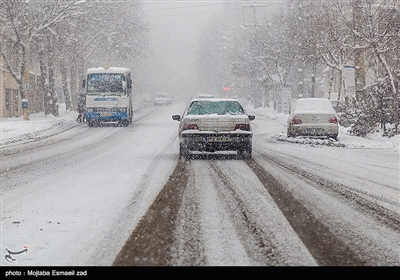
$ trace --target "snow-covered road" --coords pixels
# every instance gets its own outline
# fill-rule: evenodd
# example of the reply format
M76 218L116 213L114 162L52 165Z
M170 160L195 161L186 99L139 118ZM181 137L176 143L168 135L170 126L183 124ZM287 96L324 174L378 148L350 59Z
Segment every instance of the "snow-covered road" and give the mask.
M169 107L147 108L138 113L135 122L128 127L93 127L66 121L62 126L68 130L30 141L8 141L2 138L1 155L1 250L18 251L28 245L28 254L16 256L15 264L21 266L95 266L128 265L121 260L139 248L138 254L127 261L132 265L209 265L280 266L349 265L398 266L400 262L400 224L399 155L398 138L383 142L357 138L339 134L340 147L314 144L303 144L277 140L285 129L285 115L271 115L255 110L253 159L246 161L220 156L200 156L190 160L178 159L177 123L171 119L172 114L180 114L186 104L175 104ZM142 242L125 243L132 234L141 237ZM152 249L167 239L168 243L158 247L160 258ZM151 214L161 211L156 224ZM2 258L1 265L14 265Z

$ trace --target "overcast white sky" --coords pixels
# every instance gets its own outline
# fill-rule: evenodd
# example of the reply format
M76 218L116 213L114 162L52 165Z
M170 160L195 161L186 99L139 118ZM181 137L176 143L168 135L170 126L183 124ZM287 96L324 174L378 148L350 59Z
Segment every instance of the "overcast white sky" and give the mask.
M155 50L166 55L172 56L177 54L182 55L193 52L198 34L199 28L207 22L211 16L215 16L222 11L222 1L153 1L144 1L144 9L146 17L150 24L151 30L151 37L154 42L160 42L156 45Z
M200 27L207 23L210 18L222 14L222 1L150 1L144 0L144 5L145 17L150 26L150 47L149 51L150 61L149 65L151 76L153 88L149 88L150 94L159 91L169 91L174 94L180 94L191 90L191 85L195 84L195 63L196 43L199 33Z
M160 1L144 0L143 5L145 14L145 18L149 25L150 29L150 45L148 51L150 60L148 64L150 76L148 84L150 84L146 93L153 94L160 91L168 91L179 94L192 91L197 92L195 87L197 80L195 62L199 32L206 24L214 19L220 19L228 17L234 13L238 24L253 20L253 8L248 5L247 9L241 5L223 5L233 1L208 0ZM272 1L257 1L257 14L260 19L265 20L266 15L271 13L278 7L282 7L283 1L276 0ZM249 1L249 5L254 1ZM242 18L237 18L239 14ZM188 93L189 96L194 93Z

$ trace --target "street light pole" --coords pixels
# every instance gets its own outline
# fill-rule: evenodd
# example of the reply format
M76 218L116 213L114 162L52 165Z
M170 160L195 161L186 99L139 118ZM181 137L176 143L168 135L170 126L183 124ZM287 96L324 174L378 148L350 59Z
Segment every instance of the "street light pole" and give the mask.
M25 9L25 26L24 47L24 65L22 81L23 87L21 99L21 104L23 111L23 120L29 120L28 113L28 97L29 79L30 81L29 72L30 47L29 25L29 10L28 6L29 0L26 0L25 3L26 4Z

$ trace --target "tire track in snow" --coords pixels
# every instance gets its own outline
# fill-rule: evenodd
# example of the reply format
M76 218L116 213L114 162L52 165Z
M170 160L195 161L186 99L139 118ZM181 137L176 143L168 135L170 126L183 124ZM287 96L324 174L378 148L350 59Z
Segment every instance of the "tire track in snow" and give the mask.
M172 244L170 265L183 266L202 266L207 265L207 261L206 261L203 235L199 222L201 218L201 211L199 203L200 191L196 186L196 180L194 172L191 168L188 168L189 175L189 179L182 198L182 203L178 214L176 227L174 235L174 244ZM185 166L190 165L190 161L186 161ZM184 161L186 159L180 159Z
M302 180L306 180L322 190L333 193L343 199L352 204L356 204L362 211L370 213L376 220L397 231L400 231L400 215L384 207L376 202L379 201L392 207L398 208L400 205L398 201L389 201L383 197L372 194L362 190L353 188L318 175L305 170L302 170L298 164L291 164L289 160L283 160L284 156L273 156L263 153L259 155L265 160L271 162L289 172L289 173L298 175ZM374 183L350 174L346 174L349 181L350 179L367 184L374 184ZM322 170L326 169L322 165L318 165L307 161L306 167L310 170L314 169L318 170ZM387 188L390 190L392 189L389 185Z
M220 196L225 197L224 202L225 208L229 209L231 219L246 251L252 261L252 265L272 266L315 265L317 264L295 233L261 183L256 184L257 178L247 166L241 161L214 161L210 164L216 172L220 182L216 184Z
M219 190L220 180L211 167L209 161L197 160L192 160L190 163L191 175L193 176L194 184L192 190L197 193L198 203L198 211L200 215L197 221L201 230L201 235L204 242L204 256L207 265L215 266L228 265L232 265L247 266L251 264L244 247L237 235L236 231L229 212L225 205L224 199Z
M361 266L365 264L349 247L333 235L328 227L322 223L303 205L288 191L270 174L253 160L249 160L248 165L258 177L275 201L286 218L298 235L318 263L323 266Z
M169 179L148 209L144 216L140 220L132 233L129 237L120 251L117 255L112 265L116 266L165 266L170 264L170 250L173 240L176 221L179 210L181 206L182 196L187 185L189 176L186 171L185 161L179 161Z

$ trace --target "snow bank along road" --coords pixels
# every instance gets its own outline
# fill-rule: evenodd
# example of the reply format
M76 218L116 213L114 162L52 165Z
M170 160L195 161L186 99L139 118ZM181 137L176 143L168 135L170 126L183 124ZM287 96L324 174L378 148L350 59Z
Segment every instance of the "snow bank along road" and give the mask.
M189 159L178 159L177 123L171 119L171 115L182 113L185 103L168 107L149 108L128 127L107 127L90 128L83 124L76 125L61 133L37 141L2 148L1 178L2 190L2 248L19 249L23 245L29 245L29 254L18 257L18 265L130 266L141 265L202 266L364 266L399 266L400 260L399 154L391 149L348 149L343 147L315 146L277 141L271 136L286 130L283 123L258 117L254 122L253 160L241 160L230 154L208 155L196 155Z

